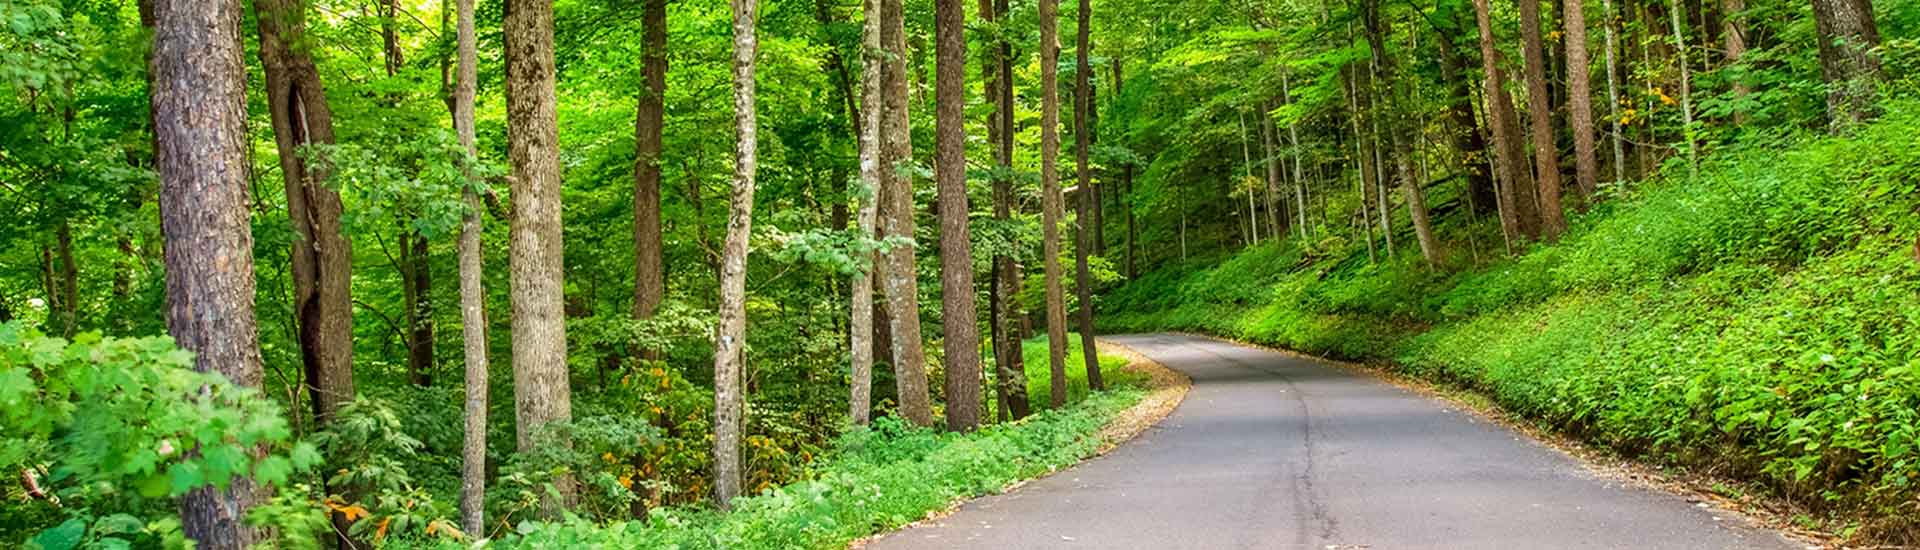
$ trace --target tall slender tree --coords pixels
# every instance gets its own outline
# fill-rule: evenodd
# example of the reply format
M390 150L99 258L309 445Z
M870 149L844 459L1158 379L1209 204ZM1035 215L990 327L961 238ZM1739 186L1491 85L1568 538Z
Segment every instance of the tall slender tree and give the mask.
M1093 127L1090 123L1093 100L1091 80L1090 49L1091 8L1090 0L1079 0L1077 16L1075 91L1075 122L1077 191L1076 238L1076 288L1079 329L1084 363L1090 388L1094 390L1105 389L1097 353L1093 320L1094 308L1089 261L1089 256L1094 246L1097 202L1089 156Z
M1490 132L1494 141L1495 161L1500 180L1498 203L1503 234L1509 241L1538 238L1540 229L1533 197L1534 181L1527 169L1528 160L1518 124L1518 117L1505 86L1505 76L1500 67L1500 55L1495 43L1487 0L1473 0L1479 32L1485 84L1485 105Z
M936 177L940 229L940 248L945 364L946 420L950 431L971 431L979 426L980 364L967 191L965 147L965 0L935 0L936 61Z
M461 194L467 211L463 214L458 246L458 255L463 346L465 369L464 435L462 453L462 482L459 500L461 527L466 533L477 534L484 532L484 498L486 482L486 450L489 372L483 262L481 200L471 180ZM473 0L456 0L456 56L455 83L450 105L457 138L471 160L477 157L474 114L477 89L477 43Z
M1018 325L1021 314L1016 298L1021 288L1021 274L1013 256L1002 249L992 259L991 319L998 391L1009 419L1018 419L1029 415L1030 409ZM1011 41L1002 33L997 35L985 66L990 72L985 81L989 98L994 107L989 126L997 170L992 183L993 217L1003 223L1011 222L1014 198L1013 163L1015 128L1013 89L1013 54ZM982 0L982 17L989 21L1001 21L1009 13L1008 0Z
M246 75L240 31L243 10L238 0L160 1L153 4L154 35L149 61L156 170L160 180L159 207L164 244L167 331L181 347L194 353L195 370L220 374L242 386L260 388L264 376L254 311L255 281L249 202L245 83ZM182 533L203 550L240 550L260 542L262 533L244 522L248 511L263 498L257 486L244 476L223 487L207 486L188 492L179 503Z
M1542 27L1538 2L1534 0L1519 0L1518 4L1523 45L1524 76L1527 92L1526 103L1530 120L1529 134L1533 145L1534 180L1536 185L1541 236L1548 240L1556 239L1566 228L1561 201L1561 184L1557 149L1552 121L1552 99L1547 82L1548 71L1542 37Z
M1594 139L1590 83L1590 62L1588 52L1586 19L1583 0L1564 0L1563 26L1565 30L1565 45L1567 70L1568 122L1574 141L1577 189L1589 200L1597 191L1598 170Z
M562 228L553 32L552 0L507 0L503 22L506 65L507 132L513 203L510 232L510 298L512 305L512 345L517 445L523 452L538 445L564 442L545 441L546 425L571 421L572 411L565 334L562 252ZM574 489L570 477L555 481L559 497L542 505L551 516L571 502Z
M908 243L890 247L882 256L877 273L886 299L892 337L892 355L899 412L907 420L919 426L931 426L933 422L920 320L914 239L915 219L910 132L906 38L902 0L882 0L881 37L883 74L880 110L873 115L882 118L879 147L882 156L878 219L881 236Z
M667 65L666 48L666 0L642 0L642 85L636 101L634 183L633 201L635 278L632 317L637 320L651 319L664 298L665 289L661 216L661 171L660 160L665 107L664 100ZM642 350L649 356L657 355L657 350Z
M1057 25L1058 0L1038 0L1038 13L1042 107L1041 137L1042 255L1050 370L1050 404L1056 408L1064 406L1067 395L1065 368L1066 354L1066 316L1064 303L1063 270L1059 263L1060 245L1059 225L1063 216L1064 202L1058 179L1059 117L1057 70L1059 49Z
M742 419L742 349L745 343L745 284L757 166L757 139L755 65L758 48L756 34L757 0L730 0L733 32L732 80L735 127L735 163L726 238L722 256L719 317L715 346L714 501L719 508L727 510L740 491L739 432Z
M864 239L875 236L879 189L883 186L881 137L884 110L880 109L884 75L884 59L881 44L882 0L863 0L864 21L862 28L862 65L860 100L870 113L857 122L861 190L855 194L861 198L856 217L857 234ZM862 253L860 269L851 280L850 306L850 421L856 425L867 425L871 412L872 372L876 350L891 348L877 345L879 330L874 320L881 307L874 301L874 275L879 263L874 253Z

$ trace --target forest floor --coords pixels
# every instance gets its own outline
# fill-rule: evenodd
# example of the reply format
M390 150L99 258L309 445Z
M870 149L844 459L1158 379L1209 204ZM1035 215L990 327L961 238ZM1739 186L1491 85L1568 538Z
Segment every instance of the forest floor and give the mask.
M1248 347L1197 336L1156 334L1105 338L1192 377L1192 390L1167 419L1106 455L1003 494L970 501L951 514L870 541L865 549L946 548L1769 548L1807 548L1732 511L1616 476L1457 404L1313 358Z

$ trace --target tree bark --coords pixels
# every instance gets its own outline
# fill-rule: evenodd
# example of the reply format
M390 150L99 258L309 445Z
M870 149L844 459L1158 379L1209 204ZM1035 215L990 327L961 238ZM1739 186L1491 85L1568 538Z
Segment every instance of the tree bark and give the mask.
M949 431L964 432L978 428L980 399L980 364L967 193L965 147L965 31L964 0L935 0L936 65L936 181L940 227L940 250L945 363L946 423Z
M1823 77L1828 87L1827 99L1829 127L1834 133L1844 133L1878 115L1876 86L1881 77L1881 62L1874 50L1881 42L1870 0L1813 0L1813 7Z
M1620 104L1616 32L1616 17L1611 0L1602 0L1605 44L1605 54L1608 100L1608 115L1611 128L1610 140L1613 159L1613 181L1617 184L1626 180L1625 171L1626 161L1621 119L1618 110Z
M512 306L513 363L517 445L523 452L541 444L570 444L566 441L547 441L542 431L546 424L571 421L570 385L565 341L560 167L558 156L552 0L507 0L502 30L506 52L506 91L509 159L512 165L512 213L510 233L510 295ZM571 478L555 480L561 498L543 503L546 515L555 516L572 501L574 488Z
M652 318L664 297L665 290L661 217L661 167L658 161L662 151L662 134L664 119L665 74L667 69L666 45L666 0L642 0L643 49L642 58L643 88L637 95L635 130L635 177L633 201L635 282L632 316L636 321ZM641 350L648 359L657 359L658 350Z
M470 181L462 194L466 207L459 236L458 253L463 346L465 370L464 436L462 450L462 481L459 504L462 529L472 537L484 536L484 507L489 370L483 263L481 202L475 187L478 183ZM474 114L477 85L477 60L474 0L455 0L457 15L456 32L457 62L452 100L452 117L457 138L469 157L476 157Z
M407 307L409 331L407 340L409 381L412 385L425 387L430 384L434 361L434 342L432 317L431 267L429 241L423 236L411 230L403 232L401 246L405 248L407 287L411 296Z
M717 507L725 511L740 491L739 433L742 416L742 359L746 322L744 307L746 274L756 174L757 142L755 63L758 48L755 33L757 0L731 0L733 32L732 80L735 124L735 168L720 284L720 303L715 352L714 496Z
M883 130L884 110L878 107L883 103L884 60L881 37L882 0L863 0L862 56L861 101L871 114L858 122L858 141L861 189L858 195L862 197L857 214L857 235L862 239L874 237L880 188L885 184L881 166L883 155L880 134ZM876 351L891 349L891 345L878 346L881 327L874 322L882 308L874 302L874 275L878 267L877 254L867 253L863 259L869 264L855 274L851 283L849 344L851 348L850 419L854 425L866 425L870 419L872 371Z
M882 110L877 116L882 118L880 150L882 154L879 222L883 237L903 239L909 244L893 247L884 254L878 272L890 315L897 397L900 414L915 425L930 427L933 423L920 322L916 266L914 203L912 190L910 124L908 116L909 91L903 6L900 0L882 0L881 41L886 58L883 63Z
M1540 221L1540 236L1550 241L1555 239L1566 229L1561 200L1561 186L1557 148L1554 138L1552 120L1552 101L1547 85L1547 71L1541 34L1542 26L1537 1L1523 0L1518 2L1522 37L1530 128L1529 134L1534 148L1533 157Z
M167 330L181 347L195 354L194 369L221 374L240 386L261 388L263 373L254 309L255 285L249 203L244 49L241 42L242 9L238 0L160 0L154 3L154 34L149 62L161 223L164 242ZM188 492L179 503L182 533L202 550L240 550L261 541L263 533L245 523L245 515L263 496L251 479L240 477L224 488L205 487Z
M1467 181L1468 195L1476 214L1484 214L1496 211L1497 196L1493 178L1492 154L1475 118L1469 77L1466 72L1467 63L1455 42L1450 28L1437 33L1437 47L1442 80L1446 83L1448 94L1447 114L1455 127L1449 134L1453 148L1459 152ZM1458 19L1448 19L1450 25Z
M1018 320L1024 317L1017 300L1022 281L1021 273L1012 255L1000 254L993 257L993 283L991 313L998 392L1005 401L1008 419L1016 420L1025 417L1031 413ZM995 161L999 171L992 183L993 216L1004 223L1011 221L1014 199L1012 167L1016 129L1014 115L1012 52L1011 42L1003 37L992 48L992 59L983 65L992 70L987 78L988 96L995 108L990 126L990 140L995 145ZM1002 20L1009 12L1009 0L982 0L982 15L989 21Z
M1724 55L1728 65L1739 65L1747 49L1745 15L1747 9L1745 0L1721 0L1721 7L1723 22L1722 36ZM1744 74L1737 72L1729 78L1735 99L1744 99L1751 91ZM1746 123L1747 116L1744 108L1734 110L1733 119L1736 126Z
M1539 221L1533 196L1534 180L1526 168L1527 158L1518 125L1518 117L1504 83L1505 77L1499 66L1500 58L1491 26L1488 0L1474 0L1485 82L1485 103L1496 155L1495 159L1503 183L1497 195L1503 233L1510 242L1538 238L1540 234Z
M1089 265L1089 254L1093 251L1094 225L1098 223L1095 212L1097 194L1092 183L1089 150L1092 144L1092 126L1090 122L1093 94L1091 83L1090 48L1091 0L1079 0L1076 44L1075 123L1077 187L1076 244L1076 288L1079 328L1084 363L1090 389L1096 391L1105 389L1097 353L1093 320L1092 280Z
M1678 0L1673 0L1670 12L1673 42L1678 56L1678 65L1680 74L1681 100L1683 119L1682 134L1686 143L1690 176L1697 176L1698 168L1698 149L1694 136L1694 120L1691 84L1691 71L1687 54L1688 46L1682 21L1685 17L1685 10Z
M70 220L62 220L56 232L56 245L59 263L58 288L56 292L60 297L57 301L59 316L61 320L63 337L72 338L79 327L78 269L73 250L73 240Z
M1570 128L1574 141L1577 189L1589 201L1596 195L1598 171L1593 128L1590 82L1590 65L1583 0L1564 0L1564 13L1563 20L1567 68L1567 87Z
M324 184L327 175L311 168L303 159L303 148L311 144L331 144L334 140L331 115L312 57L300 46L306 41L302 4L292 0L255 0L261 61L264 68L267 100L286 192L289 218L294 225L292 260L296 330L317 421L325 424L341 405L353 399L352 360L352 317L350 289L351 243L343 236L340 218L343 208L338 192Z
M1038 17L1042 98L1041 167L1043 251L1042 255L1048 337L1050 376L1050 403L1054 409L1065 405L1067 394L1065 369L1066 347L1066 317L1064 305L1063 274L1059 262L1060 246L1059 224L1063 216L1064 203L1058 179L1059 117L1057 70L1059 50L1057 31L1057 0L1038 0Z

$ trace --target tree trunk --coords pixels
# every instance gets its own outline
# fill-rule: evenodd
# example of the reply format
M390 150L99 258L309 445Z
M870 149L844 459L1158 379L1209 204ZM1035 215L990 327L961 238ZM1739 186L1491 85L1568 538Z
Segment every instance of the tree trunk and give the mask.
M1530 128L1529 134L1534 148L1533 154L1541 236L1550 241L1555 239L1566 229L1561 200L1561 186L1557 148L1553 134L1551 97L1547 87L1547 72L1541 34L1542 30L1538 3L1530 0L1518 1L1522 37Z
M1493 179L1493 169L1487 143L1479 130L1480 126L1475 118L1469 77L1466 71L1466 60L1454 42L1454 37L1445 31L1437 33L1437 45L1442 81L1446 83L1448 95L1447 114L1455 127L1449 134L1454 149L1458 151L1463 161L1461 166L1467 179L1468 196L1475 212L1479 214L1494 213L1498 199Z
M1021 275L1011 255L999 254L992 259L992 288L990 294L990 318L998 393L1004 402L1004 416L1013 421L1030 415L1022 347L1015 324L1022 315L1016 303ZM993 217L1004 223L1012 220L1013 190L1012 166L1014 137L1017 132L1014 123L1013 80L1011 43L1001 38L989 49L990 59L983 63L986 94L994 109L988 126L998 172L992 180ZM1001 20L1008 12L1008 0L980 0L982 18L989 22Z
M508 0L503 21L503 36L506 49L506 89L509 159L512 165L512 213L510 233L510 295L512 306L513 364L517 445L522 452L544 444L570 444L566 441L548 441L541 430L549 423L571 421L570 384L565 341L560 167L558 156L552 0ZM560 510L571 504L574 488L571 478L555 480L560 497L543 503L545 515L556 518Z
M1613 160L1613 181L1617 184L1626 180L1625 165L1624 137L1622 133L1622 124L1618 109L1620 104L1616 34L1616 17L1611 0L1602 0L1605 43L1605 54L1608 100L1608 115L1612 131L1610 137Z
M1681 99L1683 118L1682 134L1687 148L1690 176L1697 176L1698 166L1698 149L1694 136L1694 125L1693 104L1691 94L1691 71L1687 54L1688 48L1682 21L1685 17L1684 7L1677 0L1673 0L1670 13L1674 43L1678 57L1678 65L1680 73Z
M300 45L306 40L301 2L288 0L255 0L262 64L264 68L267 100L286 191L289 218L294 226L292 261L296 330L317 421L325 423L341 405L353 399L352 360L352 318L350 288L351 243L343 236L340 220L343 205L337 192L325 184L326 174L311 170L302 157L302 148L310 144L331 144L334 140L331 117L313 60Z
M428 386L431 382L431 374L434 364L434 340L432 318L431 268L429 242L416 232L407 231L401 245L409 250L406 252L408 273L402 274L410 279L408 283L413 295L408 306L409 335L407 340L409 381L416 386Z
M464 214L459 238L458 255L465 378L464 433L462 452L462 480L459 505L462 529L472 537L484 536L484 507L489 370L489 360L487 347L481 216L481 203L472 181L462 193L467 210ZM457 67L452 99L453 123L459 141L470 157L476 157L474 115L477 80L477 60L474 0L455 0L457 13Z
M1268 214L1269 237L1276 240L1282 238L1284 233L1281 211L1284 204L1280 197L1280 191L1283 169L1280 156L1277 151L1277 140L1276 131L1270 113L1272 109L1271 104L1263 104L1259 118L1262 136L1264 164L1266 169L1266 184L1264 201Z
M1594 138L1589 77L1590 73L1584 5L1582 0L1564 0L1563 25L1565 29L1565 44L1567 65L1569 124L1574 140L1577 188L1589 202L1596 195L1598 172Z
M886 58L883 64L882 110L876 116L881 118L880 149L882 155L879 221L883 237L903 239L911 243L915 235L915 218L911 171L906 169L912 164L908 105L909 97L903 7L900 0L882 0L881 36ZM920 322L914 243L890 248L884 255L877 272L888 303L893 344L892 352L900 414L915 425L930 427L933 423Z
M1423 182L1418 179L1412 168L1414 155L1418 153L1412 144L1413 138L1408 134L1418 130L1417 126L1409 124L1403 116L1394 116L1385 121L1393 149L1396 171L1415 232L1417 244L1424 260L1430 266L1436 266L1440 260L1440 245L1433 231L1421 186ZM1375 72L1373 82L1385 82L1383 94L1388 103L1401 108L1397 110L1377 109L1376 112L1396 113L1413 110L1399 84L1391 58L1387 57L1385 39L1391 32L1386 23L1381 17L1377 0L1363 0L1363 17ZM1385 194L1383 189L1381 211L1386 213Z
M1308 236L1307 229L1308 224L1306 191L1307 183L1303 176L1302 159L1298 134L1298 121L1288 125L1288 145L1292 152L1292 177L1294 184L1297 217L1299 218L1299 235L1304 239ZM1292 105L1289 73L1282 72L1282 102ZM1132 232L1132 218L1129 212L1129 232Z
M154 33L149 60L157 171L160 180L159 207L163 234L168 332L182 348L194 353L194 369L221 374L240 386L260 388L264 377L254 312L255 286L249 203L244 50L240 33L242 10L238 0L160 1L154 7ZM203 550L240 550L262 540L262 532L244 523L245 515L263 496L252 480L241 476L224 488L207 486L187 493L178 504L183 534Z
M1504 84L1504 75L1499 66L1500 59L1490 22L1488 0L1474 0L1485 79L1485 103L1496 155L1495 160L1503 182L1498 198L1503 233L1509 241L1538 238L1540 231L1533 194L1533 178L1526 168L1527 158L1518 125L1518 117Z
M1079 0L1076 44L1075 121L1077 184L1076 244L1076 288L1079 329L1084 362L1090 389L1096 391L1105 389L1097 353L1093 320L1092 279L1090 274L1089 259L1095 237L1093 225L1099 222L1095 213L1097 194L1092 183L1089 150L1093 142L1091 118L1093 99L1091 81L1090 50L1091 0Z
M882 0L864 0L863 5L862 53L861 100L871 114L857 122L861 188L857 195L862 197L857 214L857 235L861 238L875 238L878 192L883 185L881 138L885 113L879 107L882 103L884 63L881 44ZM867 254L865 258L869 264L855 274L851 283L849 343L851 348L850 419L854 425L867 425L871 412L871 391L873 362L877 352L891 347L878 345L881 327L874 323L881 309L873 300L874 274L878 267L875 254Z
M1062 192L1058 180L1057 158L1059 146L1059 116L1057 70L1059 49L1057 30L1057 0L1038 0L1038 24L1040 28L1040 62L1042 95L1041 166L1043 250L1042 255L1049 351L1050 381L1050 405L1055 408L1064 406L1067 395L1065 368L1066 342L1066 322L1062 268L1059 264L1060 246L1059 224L1064 216Z
M945 364L946 421L949 431L964 432L978 428L980 399L980 365L967 192L965 148L965 74L966 62L964 0L935 0L936 63L936 177L940 230L940 248Z
M666 44L666 0L642 0L643 47L642 58L643 88L637 95L635 131L635 179L633 200L635 281L632 317L637 320L652 319L664 297L665 290L661 218L661 167L658 161L662 151L662 134L664 115L665 74L667 69ZM658 350L643 350L643 355L650 359L658 359Z
M1814 0L1813 5L1823 77L1828 86L1827 103L1830 129L1836 133L1844 133L1878 115L1876 86L1881 77L1881 62L1874 50L1881 42L1870 0Z
M58 314L61 319L63 337L72 338L78 329L79 322L78 273L77 264L73 250L73 241L70 221L63 219L57 230L56 238L59 264L58 289Z
M720 284L720 304L715 349L714 500L721 510L729 509L732 499L740 493L739 432L742 421L742 359L746 322L744 307L747 260L756 175L757 140L755 62L758 48L755 33L757 0L731 0L733 19L733 40L732 75L735 127L735 169Z
M1721 9L1724 23L1722 31L1723 47L1727 65L1739 65L1747 49L1745 15L1747 9L1745 0L1721 0ZM1737 70L1729 79L1734 97L1743 100L1751 91L1743 71ZM1733 119L1736 126L1744 124L1748 119L1744 107L1734 110Z

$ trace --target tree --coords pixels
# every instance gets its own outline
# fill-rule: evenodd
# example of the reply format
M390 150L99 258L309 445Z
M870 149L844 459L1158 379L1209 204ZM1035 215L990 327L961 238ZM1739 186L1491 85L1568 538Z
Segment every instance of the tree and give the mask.
M857 238L866 239L875 237L878 193L883 184L881 138L883 110L879 109L885 72L881 46L882 0L863 0L864 21L862 28L862 67L860 100L870 114L857 122L858 130L861 197L856 217ZM860 250L856 272L851 283L849 336L851 377L850 386L850 421L856 425L867 425L871 412L872 367L876 349L885 349L877 345L876 313L881 310L873 300L874 274L878 267L877 254Z
M1875 50L1879 45L1880 39L1870 0L1813 0L1813 10L1823 77L1827 84L1827 109L1830 129L1837 133L1844 133L1877 115L1875 87L1881 76L1881 63Z
M1501 180L1498 196L1499 213L1504 235L1510 240L1538 238L1540 230L1533 197L1533 179L1526 169L1527 158L1520 135L1516 113L1505 87L1505 77L1500 68L1500 56L1496 47L1489 13L1488 0L1473 0L1479 32L1485 84L1485 106L1490 130L1494 141L1495 163L1500 172Z
M1050 369L1050 405L1056 408L1065 405L1067 380L1065 375L1066 345L1066 329L1062 268L1059 263L1060 246L1059 223L1064 215L1062 192L1059 185L1057 168L1059 115L1057 73L1058 56L1057 17L1057 0L1039 0L1038 5L1038 24L1040 28L1040 60L1042 96L1041 167L1043 249L1042 254Z
M460 499L461 527L466 533L484 533L484 499L486 480L487 405L489 380L489 360L487 347L481 216L481 201L472 181L461 194L466 207L459 236L458 254L465 380L464 427ZM474 113L477 84L477 60L474 0L456 0L457 64L451 105L453 123L458 140L470 157L476 157Z
M935 0L936 58L936 173L940 227L940 248L945 364L946 420L949 431L971 431L979 425L980 365L967 190L965 148L965 33L964 0Z
M1561 186L1557 150L1552 125L1552 103L1546 80L1547 69L1541 34L1541 25L1538 2L1534 0L1522 0L1518 2L1525 64L1525 82L1527 90L1527 104L1530 120L1529 134L1532 140L1541 236L1549 240L1556 239L1566 228L1561 201Z
M664 297L665 289L660 201L662 131L664 120L665 77L667 68L666 47L666 0L643 0L643 88L637 95L635 131L634 191L633 195L635 284L632 317L637 320L651 319ZM645 350L650 356L658 350Z
M1585 15L1583 0L1564 0L1563 24L1565 31L1565 43L1567 70L1567 87L1570 131L1573 135L1574 143L1577 189L1590 200L1597 192L1598 169L1595 148L1589 77L1590 72Z
M567 444L563 441L547 441L543 429L549 424L570 422L572 414L564 314L561 204L551 0L508 0L502 27L506 53L506 85L508 154L511 165L513 206L510 231L510 297L512 305L513 363L517 443L522 452L544 444ZM564 477L556 482L561 501L543 504L551 516L572 500L572 481Z
M1093 320L1092 284L1088 257L1093 247L1094 231L1092 224L1098 224L1094 211L1097 206L1097 196L1093 186L1089 156L1092 126L1089 120L1092 109L1091 69L1089 60L1091 16L1090 0L1079 0L1077 31L1075 87L1075 121L1077 192L1076 235L1076 288L1080 337L1089 387L1094 390L1104 389L1096 347Z
M164 246L167 331L182 348L194 353L195 370L222 374L240 386L260 388L264 377L254 310L255 286L249 204L244 60L240 31L243 10L237 0L210 0L194 2L162 1L154 6L154 34L149 63L151 78L151 113L155 134L155 163L160 182L159 205ZM248 511L263 498L260 490L250 479L238 478L224 488L209 486L189 491L180 502L181 530L201 550L245 549L262 540L262 533L243 522Z
M339 407L355 398L352 372L351 245L343 235L341 225L342 204L338 191L325 185L326 174L307 163L305 147L312 144L330 144L334 142L332 119L312 56L305 49L305 26L301 3L296 0L255 0L261 61L265 75L265 89L294 235L291 258L294 287L295 322L314 414L319 423L328 421Z
M881 154L878 222L881 236L911 243L915 232L912 182L907 57L902 0L881 0L881 45L884 52L880 110L874 115L882 119L879 146ZM914 244L899 244L884 252L877 271L889 311L893 361L900 414L915 425L930 427L933 423L920 324Z
M732 83L735 126L735 166L721 276L719 317L715 347L714 500L719 509L729 509L732 499L740 493L739 449L739 431L742 420L742 349L745 343L745 282L757 164L757 127L755 73L757 0L730 0L733 17Z
M1017 320L1022 317L1015 297L1021 290L1021 272L1013 256L1003 250L992 258L992 283L990 293L990 317L998 394L1004 402L1003 414L1010 419L1025 418L1030 412L1024 365ZM983 66L987 75L983 78L988 98L994 107L989 126L990 140L994 145L996 172L992 182L993 217L1003 223L1011 221L1013 206L1013 171L1014 137L1018 133L1014 116L1012 46L1004 32L998 35ZM1008 0L981 0L982 18L990 22L999 21L1009 14Z

